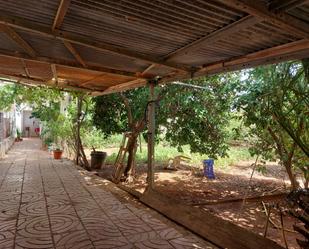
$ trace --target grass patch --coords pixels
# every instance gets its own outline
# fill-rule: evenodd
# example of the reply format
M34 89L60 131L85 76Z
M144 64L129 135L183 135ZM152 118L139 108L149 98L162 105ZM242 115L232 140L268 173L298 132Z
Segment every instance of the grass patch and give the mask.
M197 167L202 167L202 161L209 157L206 155L201 155L197 153L190 153L189 146L185 146L183 153L177 151L177 148L171 147L165 143L161 143L155 146L155 158L156 164L164 165L168 164L169 159L176 157L174 156L182 155L187 156L191 158L191 164ZM215 168L225 169L229 166L235 164L240 161L253 159L250 154L247 147L232 146L228 153L228 157L222 158L218 158L215 162ZM147 163L147 147L145 143L143 143L142 147L142 151L141 153L139 147L136 156L136 160L137 164L143 164ZM113 141L113 146L110 144L104 148L119 147L122 137L114 138L110 141ZM107 157L107 163L112 164L114 163L117 155L117 153L113 153L113 154Z

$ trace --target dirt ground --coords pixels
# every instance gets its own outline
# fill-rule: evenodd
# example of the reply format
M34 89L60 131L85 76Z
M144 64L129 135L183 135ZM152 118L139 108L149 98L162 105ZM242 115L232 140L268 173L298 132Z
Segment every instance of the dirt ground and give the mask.
M256 233L263 235L267 218L261 199L243 204L243 200L237 201L233 199L242 199L247 194L247 198L265 195L274 195L288 192L288 179L284 170L279 167L275 164L266 164L267 171L262 174L255 171L249 188L250 176L252 172L252 161L243 161L224 170L215 169L216 179L210 180L203 176L202 169L196 169L182 164L177 171L166 170L164 165L156 165L155 176L155 186L156 190L176 200L180 200L184 203L192 206L192 208L199 208L203 210L211 212L216 215L248 229ZM293 227L298 221L284 211L283 220L288 248L293 249L299 248L296 242L296 238L302 238L293 231ZM138 191L143 192L146 185L146 165L138 165L136 171L134 182L126 185L131 188ZM285 247L281 229L276 229L273 224L269 224L266 236ZM96 173L102 177L110 180L113 170L113 165L106 165ZM275 205L286 206L285 200L285 196L280 196L264 201L265 205ZM278 210L274 208L271 215L272 220L277 227L281 228L280 218ZM234 200L233 202L221 203L224 200ZM219 201L217 204L213 203Z

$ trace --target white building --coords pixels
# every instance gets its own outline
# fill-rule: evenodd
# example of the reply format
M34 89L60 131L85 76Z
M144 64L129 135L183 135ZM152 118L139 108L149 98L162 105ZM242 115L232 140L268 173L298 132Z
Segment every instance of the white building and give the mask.
M0 158L4 157L5 153L7 152L14 142L16 135L16 115L15 117L16 112L15 105L13 105L10 111L0 111Z

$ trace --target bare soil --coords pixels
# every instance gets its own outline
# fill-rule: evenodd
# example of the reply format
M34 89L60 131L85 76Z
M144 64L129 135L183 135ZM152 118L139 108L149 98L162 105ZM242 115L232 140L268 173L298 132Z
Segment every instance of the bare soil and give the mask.
M243 199L247 193L247 198L268 195L275 195L281 193L288 193L289 184L287 176L284 170L274 163L266 165L266 172L263 174L255 171L249 188L249 183L252 170L252 161L241 161L237 165L233 165L225 170L215 170L216 179L210 180L203 176L203 169L193 168L187 165L181 165L178 171L166 170L164 165L156 165L155 182L155 186L156 190L173 199L179 200L188 205L192 205L192 208L199 208L213 213L213 214L259 234L263 235L265 228L267 217L263 206L261 200L247 202L237 201L234 199ZM292 217L285 211L283 217L284 228L286 229L285 234L289 249L294 249L299 248L296 242L296 238L301 238L297 233L293 232L293 225L299 223L296 219ZM285 247L282 232L280 218L278 209L274 208L271 215L272 220L278 228L276 228L273 224L269 224L266 236ZM138 165L136 171L134 180L131 184L122 183L129 187L142 193L146 186L146 165ZM263 202L267 205L278 205L284 209L286 205L284 196L278 196ZM106 165L96 174L102 177L111 180L111 176L113 171L113 165ZM219 201L220 203L224 200L233 200L235 201L226 203L208 204L206 203Z

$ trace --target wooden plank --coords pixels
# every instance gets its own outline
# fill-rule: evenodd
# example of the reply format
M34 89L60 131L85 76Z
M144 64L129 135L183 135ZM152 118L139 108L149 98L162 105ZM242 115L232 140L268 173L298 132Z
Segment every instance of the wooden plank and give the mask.
M257 66L262 65L271 64L289 60L307 58L309 54L309 39L304 39L297 41L267 49L256 52L250 54L211 64L204 66L193 75L193 77L199 77L199 76L216 74L222 72L226 72L238 70ZM160 84L162 84L178 80L192 78L192 75L188 74L170 74L160 79Z
M255 249L259 248L268 249L282 249L284 248L273 241L263 237L239 226L215 216L212 214L203 210L182 204L177 201L164 196L154 191L148 190L140 199L140 201L166 216L172 220L180 224L209 241L222 248L237 249Z
M93 90L91 89L84 88L73 86L67 85L59 87L60 86L51 85L47 84L47 82L46 81L30 78L25 77L21 76L5 74L0 72L0 77L2 77L11 80L18 81L22 83L23 82L28 84L32 84L38 86L44 86L52 88L63 89L68 89L72 91L79 91L88 92Z
M102 67L100 66L88 65L87 68L80 67L80 64L76 62L69 61L60 59L56 59L47 57L43 57L29 58L23 54L18 54L0 49L0 56L3 56L18 59L23 59L26 61L40 62L44 62L50 64L54 64L60 66L68 67L71 68L75 68L79 69L83 71L92 71L106 73L115 75L132 77L137 78L135 73L125 71Z
M276 13L269 11L267 6L260 3L260 1L252 0L217 0L221 3L245 12L256 17L261 19L261 20L269 22L278 27L288 32L301 38L309 38L309 24L285 13L281 12Z
M309 3L309 0L275 0L271 2L269 9L273 11L287 11L295 8L305 4L308 3Z
M34 79L27 77L12 75L8 75L10 74L2 73L0 70L0 77L2 77L10 80L19 81L23 81L23 82L31 84L46 85L42 80Z
M143 76L147 75L148 72L156 66L158 65L156 64L152 64L150 65L143 71L141 75Z
M147 121L148 127L147 152L147 190L155 188L154 187L154 176L155 156L154 150L155 144L155 93L155 84L156 83L153 82L149 83L149 96L148 113Z
M63 31L57 31L53 32L46 27L34 22L23 19L23 18L8 16L2 13L1 12L0 19L0 23L9 25L10 27L14 27L26 31L30 33L34 33L42 36L69 42L73 44L78 44L99 51L103 51L108 52L122 56L126 57L140 60L148 63L161 65L178 70L183 71L192 71L191 67L186 65L170 62L165 62L161 59L157 58L144 54L129 50L125 48L118 46L102 42L96 42L90 37L83 36Z
M267 201L285 197L289 194L287 193L277 193L277 194L254 196L246 198L245 201L247 203L252 202L256 202ZM232 199L213 200L210 200L205 202L197 203L193 203L190 205L195 206L200 206L217 205L230 203L239 202L243 202L244 200L244 198L234 198Z
M208 44L210 44L214 43L219 40L227 37L233 34L256 24L260 22L261 21L254 17L249 15L244 17L237 21L230 24L203 37L187 45L176 50L169 54L165 57L165 61L178 56L182 56L190 53L193 51L198 49Z
M83 67L87 67L86 63L84 61L80 55L70 42L64 41L63 42L65 46L71 53L74 57Z
M230 66L241 65L249 63L253 61L261 60L266 59L272 57L277 57L282 56L282 55L291 53L304 50L309 49L309 39L305 39L300 41L290 43L267 49L246 55L232 60L226 61L219 63L217 63L203 67L199 72L210 70L214 69L215 67L226 68Z
M71 0L60 0L60 3L52 26L52 30L59 29L61 26L64 19L66 13L69 7Z
M32 47L17 33L16 33L14 29L4 24L0 24L0 29L12 40L26 52L29 56L34 57L36 56L36 53Z
M96 75L96 76L91 78L91 79L85 81L78 85L82 86L85 86L89 84L94 80L95 80L104 76L106 74L99 74L101 75Z
M145 86L147 84L147 80L145 79L137 79L135 80L134 80L120 84L113 86L109 87L105 90L101 92L95 92L91 95L93 96L97 96L109 94L119 92L125 91L131 89Z

